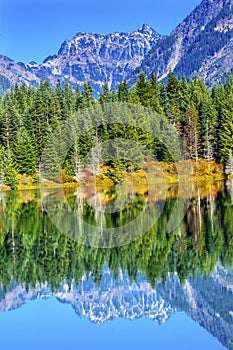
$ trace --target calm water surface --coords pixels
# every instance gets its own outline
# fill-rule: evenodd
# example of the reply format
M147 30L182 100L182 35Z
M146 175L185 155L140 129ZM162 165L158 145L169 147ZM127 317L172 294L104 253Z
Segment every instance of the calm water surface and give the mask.
M61 196L59 190L34 191L0 192L0 324L2 349L62 349L70 347L77 349L148 349L233 349L233 184L214 183L193 186L191 195L187 195L187 186L181 192L174 186L167 189L166 196L155 186L152 192L142 186L133 190L126 186L104 189L93 187L64 190L65 198ZM123 227L131 222L136 223L120 233L132 243L115 247L116 236L109 237L107 247L101 249L103 228ZM100 234L98 244L94 245L84 223L97 227ZM69 216L71 212L77 219L76 231L71 230ZM176 215L173 219L173 231L168 230L174 211ZM88 236L89 246L82 244ZM51 209L55 214L56 222L51 217ZM141 234L146 226L150 227L145 234ZM152 211L157 219L150 218ZM62 224L65 231L58 231Z

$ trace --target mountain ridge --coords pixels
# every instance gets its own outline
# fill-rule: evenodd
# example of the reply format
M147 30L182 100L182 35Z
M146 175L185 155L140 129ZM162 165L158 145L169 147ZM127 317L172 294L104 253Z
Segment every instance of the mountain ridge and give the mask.
M116 32L112 34L104 34L77 32L71 40L65 40L61 45L57 53L49 56L40 64L33 62L26 64L14 61L4 56L0 56L0 74L12 84L23 82L27 85L38 85L41 78L47 80L54 86L59 79L62 84L67 80L73 87L77 85L82 86L85 80L89 80L97 96L101 91L106 80L111 89L116 89L119 83L126 79L130 86L135 83L139 74L142 70L149 79L152 71L159 81L166 80L170 71L174 71L175 75L179 78L184 74L188 80L197 75L210 87L215 83L223 82L224 78L229 70L233 70L233 0L203 0L169 35L163 36L146 24L131 32Z
M134 31L126 33L122 32L116 32L112 34L104 34L77 32L71 40L65 40L60 47L57 54L48 56L40 65L33 61L27 64L21 62L15 63L14 61L3 56L0 56L0 74L9 79L11 83L19 83L23 81L28 85L32 81L34 85L38 83L40 79L49 80L52 85L55 85L58 79L63 83L68 80L74 88L77 84L81 86L85 80L90 80L95 92L100 93L105 81L108 81L111 88L116 88L119 82L131 74L137 66L139 66L142 60L154 44L163 37L153 29L144 23L141 27Z
M142 62L141 66L136 69L134 76L136 76L140 71L144 71L148 77L153 70L159 81L167 78L169 71L173 71L180 79L183 73L189 79L197 75L203 79L210 87L213 83L221 81L222 75L227 73L233 66L232 52L233 30L233 0L203 0L171 33L171 35L162 39L160 43L154 46ZM226 61L219 63L219 60L224 59L223 55L218 54L225 49L228 52L224 53L228 60L228 65ZM216 67L213 74L213 67ZM231 49L226 49L227 45Z

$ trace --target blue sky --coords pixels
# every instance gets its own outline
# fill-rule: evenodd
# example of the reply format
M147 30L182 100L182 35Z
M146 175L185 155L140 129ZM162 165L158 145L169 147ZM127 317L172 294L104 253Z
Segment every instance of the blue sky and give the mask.
M162 34L169 34L202 0L87 0L68 0L64 1L58 0L0 0L0 53L12 58L17 61L22 61L26 63L32 61L42 62L48 55L57 53L62 42L66 39L71 39L77 32L82 31L104 33L109 33L117 31L130 31L138 28L144 23L149 25Z

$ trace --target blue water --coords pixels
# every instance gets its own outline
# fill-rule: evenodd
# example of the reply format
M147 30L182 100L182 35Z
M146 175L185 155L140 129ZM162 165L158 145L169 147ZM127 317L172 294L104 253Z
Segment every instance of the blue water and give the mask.
M16 310L0 314L0 349L5 350L13 350L18 349L31 350L42 349L46 350L75 349L99 349L103 350L126 349L153 349L166 350L170 349L185 350L205 350L218 350L225 349L217 340L184 313L176 312L164 325L159 325L152 320L144 319L135 320L117 319L100 325L92 323L87 318L79 318L69 305L59 303L55 298L52 297L46 300L37 300L31 301Z

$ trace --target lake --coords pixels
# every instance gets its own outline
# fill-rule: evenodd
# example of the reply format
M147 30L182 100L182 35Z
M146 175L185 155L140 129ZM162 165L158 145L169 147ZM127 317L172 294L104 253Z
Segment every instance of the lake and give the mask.
M229 181L212 183L174 185L167 186L165 190L160 185L132 187L129 183L103 189L93 185L76 188L44 188L37 190L0 192L0 324L2 349L62 349L70 347L77 349L139 349L143 348L172 349L233 349L233 183Z

